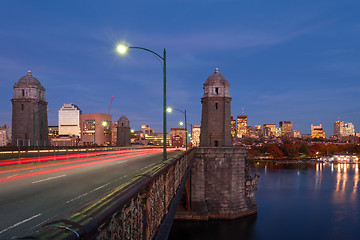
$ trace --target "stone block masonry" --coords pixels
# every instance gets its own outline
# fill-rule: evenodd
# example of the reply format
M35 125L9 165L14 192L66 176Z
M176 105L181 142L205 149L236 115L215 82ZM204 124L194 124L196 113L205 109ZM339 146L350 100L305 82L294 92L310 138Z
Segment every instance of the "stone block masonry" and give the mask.
M257 206L254 193L259 177L257 174L254 178L249 174L247 163L247 152L245 148L219 147L199 147L196 153L193 167L191 171L191 198L190 202L191 206L191 211L178 211L176 219L191 220L228 219L232 219L257 213Z

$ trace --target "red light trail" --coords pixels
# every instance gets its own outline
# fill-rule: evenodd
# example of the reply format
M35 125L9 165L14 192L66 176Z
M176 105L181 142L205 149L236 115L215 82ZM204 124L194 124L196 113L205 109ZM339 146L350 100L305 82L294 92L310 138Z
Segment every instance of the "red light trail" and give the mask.
M115 154L111 156L102 156L91 158L83 159L81 160L69 161L58 163L43 165L36 167L32 167L35 168L40 168L52 166L63 165L67 164L78 163L78 164L70 166L55 168L57 169L50 169L32 173L28 173L14 176L5 178L0 178L0 183L19 179L51 173L63 171L93 165L109 162L123 160L132 157L136 157L150 154L160 152L163 150L161 149L148 149L144 150L125 150L121 151L101 152L103 154ZM80 158L80 156L85 157L89 156L85 154L71 154L68 158ZM38 162L38 158L34 157L37 159L32 158L26 159L26 163ZM33 168L23 168L21 169L15 169L9 171L19 171L28 170ZM46 155L45 157L41 157L40 161L47 161L41 158L48 159ZM99 154L100 153L93 153L92 156ZM170 152L177 149L169 149ZM82 163L86 161L88 163ZM8 164L6 165L10 165L9 161ZM59 159L64 159L63 157ZM12 164L18 164L14 163ZM13 161L14 162L18 161Z
M91 152L87 153L67 154L53 156L49 156L35 157L18 159L14 160L15 159L8 160L4 160L0 161L0 166L14 165L16 164L31 163L47 161L61 160L64 159L76 158L89 157L99 155L104 155L121 153L125 153L137 151L143 151L143 149L138 149L134 150L123 150L111 151ZM158 149L147 149L150 151L154 151L158 152L160 150Z

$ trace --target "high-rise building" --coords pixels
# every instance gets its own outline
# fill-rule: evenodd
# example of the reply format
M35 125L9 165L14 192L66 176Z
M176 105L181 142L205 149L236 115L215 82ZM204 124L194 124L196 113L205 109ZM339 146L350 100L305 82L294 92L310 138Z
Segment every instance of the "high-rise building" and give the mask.
M322 128L322 124L318 125L320 126L316 126L312 124L311 125L311 138L325 138L325 133Z
M83 145L91 145L106 146L110 146L111 142L111 134L112 116L108 114L102 113L85 113L80 115L81 135L81 141Z
M117 131L118 121L114 122L113 121L111 128L111 146L116 146L117 142Z
M255 125L255 128L256 136L261 137L259 138L263 137L263 132L262 125Z
M130 122L127 117L123 114L119 119L118 121L117 132L117 145L115 146L130 146Z
M152 128L148 126L150 125L142 124L141 126L141 130L140 130L143 134L147 134L149 135L155 132L151 129Z
M5 124L6 125L1 126L0 129L0 146L6 146L11 143L11 128L9 128L9 126Z
M200 144L200 135L201 129L200 125L193 125L192 130L192 143L194 147L198 147Z
M275 132L273 136L278 137L282 137L283 136L282 133L282 128L280 127L276 127L275 130Z
M300 131L296 130L293 131L293 136L291 137L296 138L301 138L301 134Z
M258 130L262 130L262 125L255 125L255 129Z
M343 136L355 136L355 131L353 123L345 123L343 127Z
M263 127L263 133L265 137L270 137L275 136L276 128L276 124L264 124Z
M80 116L82 112L78 106L71 103L69 104L64 104L58 112L58 117L59 135L61 135L80 136Z
M204 94L201 100L202 106L201 131L200 136L200 146L205 147L223 147L232 146L231 129L231 108L230 104L231 100L229 92L229 85L230 85L223 75L219 73L217 67L214 73L210 75L204 84Z
M237 136L238 138L242 138L246 135L247 131L247 116L245 115L238 115L237 118Z
M231 118L231 135L233 139L236 137L237 130L236 127L236 121L233 117L232 115Z
M247 126L247 130L246 137L252 138L256 138L257 137L255 128L252 126Z
M45 97L45 89L37 79L31 75L31 71L28 71L27 75L20 78L17 83L14 84L14 95L12 100L12 146L49 146L48 133L47 110L47 104Z
M172 145L175 147L184 147L185 145L185 139L186 135L185 128L171 128L170 130L172 138Z
M292 135L293 128L293 124L292 121L281 121L279 122L279 126L281 129L281 136L285 138L290 138Z
M334 134L336 137L341 138L343 135L344 121L343 121L337 120L339 121L334 122Z

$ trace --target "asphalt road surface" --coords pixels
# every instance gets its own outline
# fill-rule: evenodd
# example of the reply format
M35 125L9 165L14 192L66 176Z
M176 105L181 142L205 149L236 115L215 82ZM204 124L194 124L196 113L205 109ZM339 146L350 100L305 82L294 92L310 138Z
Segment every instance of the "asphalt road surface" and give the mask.
M64 218L66 215L75 211L88 202L95 200L104 194L129 180L133 177L153 167L162 160L162 149L135 149L131 150L114 151L110 153L92 156L77 158L72 156L68 159L46 162L25 164L17 165L15 169L10 166L0 167L0 240L14 239L31 233L47 222L57 219ZM170 157L180 153L178 151L170 151L167 156Z

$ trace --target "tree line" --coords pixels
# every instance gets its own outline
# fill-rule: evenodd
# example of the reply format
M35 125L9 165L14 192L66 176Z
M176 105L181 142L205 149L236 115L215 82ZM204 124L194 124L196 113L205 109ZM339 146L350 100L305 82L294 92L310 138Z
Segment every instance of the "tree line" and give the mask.
M354 144L346 144L324 143L318 143L296 142L286 141L280 144L276 143L265 144L261 145L251 146L249 150L249 157L263 157L279 159L287 158L288 159L312 158L316 158L321 156L325 156L336 153L343 153L354 154L360 156L360 145Z

